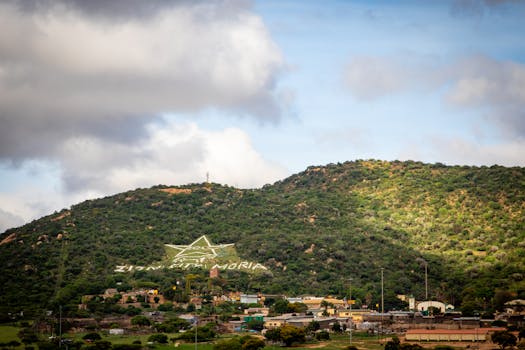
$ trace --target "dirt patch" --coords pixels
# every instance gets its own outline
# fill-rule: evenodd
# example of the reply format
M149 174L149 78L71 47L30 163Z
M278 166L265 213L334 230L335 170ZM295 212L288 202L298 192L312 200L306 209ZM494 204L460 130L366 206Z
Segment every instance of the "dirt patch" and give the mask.
M301 347L306 348L322 348L328 345L328 343L326 342L321 342L323 343L309 344L301 345Z
M16 239L16 233L13 233L11 234L5 238L0 242L0 246L8 243Z
M191 194L193 190L189 189L169 188L164 188L166 189L161 189L158 191L164 192L170 194Z
M61 220L66 217L70 216L71 214L70 210L65 212L55 217L50 219L53 223L54 222Z

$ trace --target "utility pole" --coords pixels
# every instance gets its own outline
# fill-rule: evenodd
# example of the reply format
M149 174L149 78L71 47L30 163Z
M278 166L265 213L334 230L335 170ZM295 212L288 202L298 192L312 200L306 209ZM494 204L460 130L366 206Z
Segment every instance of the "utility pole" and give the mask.
M381 312L383 315L384 311L384 268L381 268Z
M61 326L62 320L62 307L63 306L59 305L59 348L61 348L62 340L62 324Z
M381 268L381 316L380 318L381 322L381 326L380 328L382 334L383 319L384 309L384 268Z
M349 307L350 312L350 316L349 335L349 342L351 346L352 344L352 330L353 326L352 309L352 278L349 278L349 301L350 309Z
M425 301L428 301L428 273L427 269L428 267L428 263L426 260L425 262Z
M195 314L195 350L197 350L197 341L198 337L197 339L198 322L198 318Z

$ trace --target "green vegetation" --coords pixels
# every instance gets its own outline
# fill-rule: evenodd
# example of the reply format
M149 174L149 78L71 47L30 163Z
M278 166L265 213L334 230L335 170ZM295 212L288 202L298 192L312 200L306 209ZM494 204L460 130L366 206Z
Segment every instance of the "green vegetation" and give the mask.
M514 347L517 343L517 338L513 334L508 331L504 330L506 331L497 331L492 334L491 338L492 342L499 345L502 350L506 348L507 347Z
M415 162L387 162L370 160L308 168L303 172L258 190L242 190L214 184L196 184L174 188L163 186L135 190L100 199L87 201L1 234L0 256L3 262L0 275L0 321L9 321L24 310L24 317L45 318L45 310L52 310L56 316L60 304L65 315L83 317L128 311L113 300L93 300L86 310L77 310L83 294L98 294L111 287L123 292L134 287L157 287L170 301L187 301L189 293L197 293L209 297L230 291L348 296L348 277L352 277L352 295L358 307L364 304L373 306L380 301L380 269L384 268L386 309L405 307L395 294L412 294L421 300L424 296L424 266L428 266L430 297L454 304L467 315L490 313L512 298L525 298L525 168L448 166ZM215 244L234 243L239 258L264 264L271 270L255 274L236 271L221 271L220 278L209 280L208 271L164 269L153 271L113 272L117 265L147 266L164 261L166 254L165 244L188 244L204 234ZM204 304L202 313L214 311L211 305ZM151 306L143 302L142 309Z

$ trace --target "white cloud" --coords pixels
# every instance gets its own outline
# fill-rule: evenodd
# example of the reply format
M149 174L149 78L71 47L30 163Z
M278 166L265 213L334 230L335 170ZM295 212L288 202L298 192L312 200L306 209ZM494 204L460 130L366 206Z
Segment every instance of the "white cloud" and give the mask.
M511 137L525 138L525 65L509 61L498 61L482 56L474 56L459 62L452 68L453 79L451 87L446 96L446 101L461 108L478 108L483 109L485 115L491 122L496 124L504 133Z
M207 131L200 129L194 123L182 124L171 122L160 125L150 125L150 137L136 146L130 147L91 138L78 139L66 143L60 154L63 181L69 191L79 191L85 189L91 189L105 193L122 191L132 188L164 184L181 184L205 179L208 171L211 175L211 181L243 187L258 187L281 178L285 173L283 168L266 161L255 151L247 134L235 127L219 131Z
M403 93L424 93L440 95L446 105L468 110L475 111L510 137L525 137L525 88L525 65L517 62L496 60L482 55L476 55L463 58L447 64L440 63L434 57L416 56L409 58L405 56L381 57L354 57L346 67L343 73L344 82L350 93L358 99L367 100L379 99L387 95Z
M24 223L24 219L19 216L0 209L0 233L1 233L10 228L18 226Z
M79 138L65 142L60 152L58 167L64 187L63 191L51 188L45 189L34 186L28 186L10 193L0 193L0 208L7 208L28 220L42 216L84 200L109 195L136 188L142 188L160 184L177 185L195 182L205 182L208 171L212 182L244 188L253 188L282 179L288 173L283 167L266 160L254 149L247 134L239 129L232 128L216 131L208 131L201 129L194 123L185 123L167 122L163 124L153 124L149 126L149 137L136 146L125 147L120 144L94 138Z
M413 90L422 89L427 90L438 83L441 78L434 72L439 65L435 58L416 55L407 54L398 56L356 56L352 57L344 68L343 75L343 83L352 95L359 99L366 100L370 100L380 98L384 96Z
M66 4L38 1L39 7L46 7L46 11L24 12L12 3L0 3L0 19L3 29L0 35L0 121L4 127L0 131L0 158L9 159L47 156L59 149L64 139L75 137L114 139L130 144L145 136L145 125L164 112L196 111L212 107L251 115L262 120L275 120L279 118L281 105L274 84L284 64L280 51L271 39L261 18L242 2L182 2L153 11L146 17L129 17L114 21L102 20Z
M446 164L467 165L493 165L495 164L505 166L525 166L525 141L520 140L495 144L481 144L460 138L451 138L435 137L431 140L432 146L432 157L437 160L442 159L446 159Z
M400 150L396 159L403 160L423 160L427 162L439 162L451 165L489 166L494 165L509 166L525 166L525 141L521 140L513 140L490 143L475 138L469 139L465 137L457 136L445 136L437 133L416 141L407 141L404 148Z

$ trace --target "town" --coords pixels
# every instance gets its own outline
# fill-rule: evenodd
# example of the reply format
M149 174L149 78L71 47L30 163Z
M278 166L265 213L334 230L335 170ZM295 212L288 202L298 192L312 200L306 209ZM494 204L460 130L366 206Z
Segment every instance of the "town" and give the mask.
M179 295L184 295L184 300L175 301L174 292L164 296L157 287L137 288L123 291L118 288L108 288L103 294L83 296L77 314L85 317L66 317L48 310L47 317L39 321L38 330L54 339L59 338L61 343L76 334L99 334L129 337L147 335L151 343L172 341L175 346L186 343L217 342L217 335L250 334L274 345L287 346L330 339L331 335L343 337L348 346L356 346L358 334L364 334L382 346L413 343L422 345L451 344L467 347L471 344L491 346L498 341L494 334L509 334L519 340L524 336L525 316L525 301L517 299L507 302L505 310L488 319L479 316L465 317L451 305L437 300L416 300L413 296L397 295L409 306L404 310L385 310L383 305L356 305L356 301L329 296L295 296L259 294L246 294L239 291L219 295L199 294L197 290L190 287L193 276L189 274L185 286ZM297 331L297 335L290 340L279 337L280 331L285 328ZM220 271L215 267L209 271L209 279L218 278ZM180 335L169 338L164 333Z

